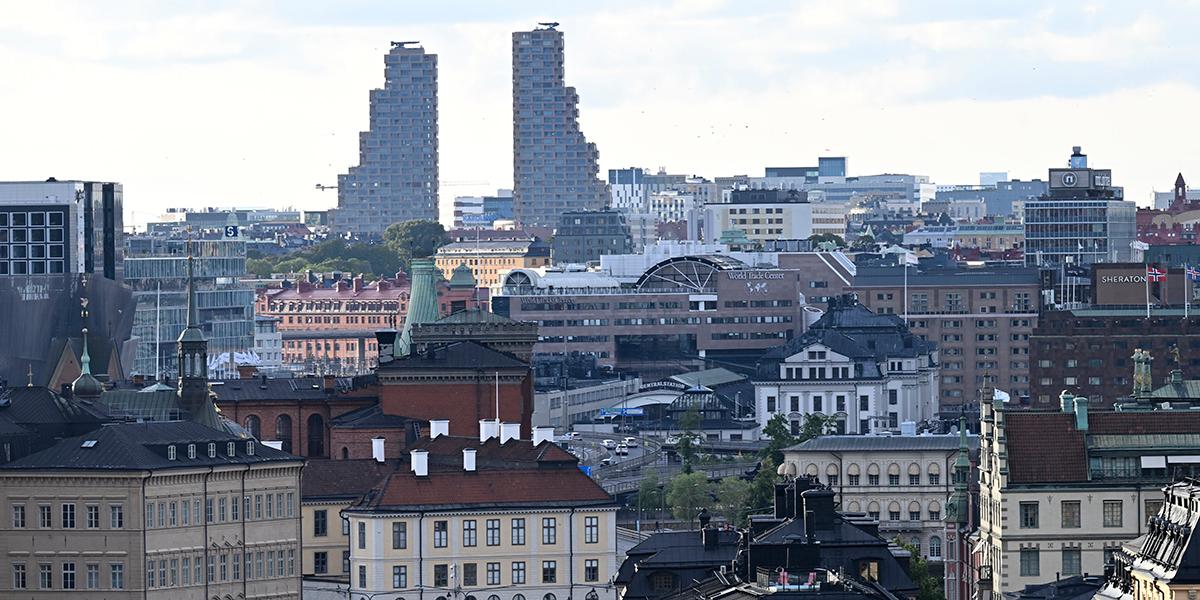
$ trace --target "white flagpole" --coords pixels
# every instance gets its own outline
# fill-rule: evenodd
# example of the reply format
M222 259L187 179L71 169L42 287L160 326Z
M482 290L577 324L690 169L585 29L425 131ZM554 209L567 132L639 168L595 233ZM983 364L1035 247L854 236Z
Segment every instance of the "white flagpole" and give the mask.
M1145 291L1146 303L1146 318L1150 319L1151 314L1150 303L1149 280L1151 267L1147 265L1145 274L1144 275Z
M1190 302L1190 277L1189 272L1191 268L1185 263L1184 266L1184 298L1185 308L1184 315L1185 321L1188 317Z
M908 277L907 272L908 266L907 255L903 255L902 260L904 276L903 293L904 298L903 299L904 312L903 319L905 324L907 324L908 308Z

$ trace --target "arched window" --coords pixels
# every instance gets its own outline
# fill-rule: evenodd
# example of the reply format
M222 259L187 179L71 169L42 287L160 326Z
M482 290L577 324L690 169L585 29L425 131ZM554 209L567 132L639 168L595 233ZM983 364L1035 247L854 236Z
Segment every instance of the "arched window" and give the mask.
M900 485L900 468L898 464L893 463L888 466L887 474L888 472L888 485L893 486Z
M910 543L915 550L915 554L919 556L921 553L921 542L919 537L914 536L910 539Z
M325 431L323 418L320 414L314 413L307 420L307 457L320 457L324 456L324 445Z
M839 476L838 467L836 464L830 463L826 469L826 480L829 485L834 486L841 483Z
M526 600L526 599L523 594L518 594L514 595L512 600Z
M260 439L261 431L261 419L256 415L248 415L244 421L244 427L251 436L256 439Z
M347 447L342 447L341 452L341 456L343 460L348 460L349 458L349 452Z
M814 464L810 463L805 466L805 474L812 478L816 478L819 474L818 467Z
M292 448L292 424L290 416L286 415L279 415L276 420L276 425L275 438L282 443L282 451L291 453Z
M920 521L922 516L921 511L921 507L919 503L915 501L911 501L908 508L909 514L905 516L907 516L908 520L913 521Z
M942 554L942 541L940 537L935 535L936 536L931 536L929 543L929 558L941 558Z
M543 596L543 600L556 600L556 596L552 593L547 593Z
M913 462L908 468L908 476L907 485L915 486L921 483L920 479L921 469L919 465Z
M867 511L870 518L877 520L880 518L880 507L878 503L879 502L871 501L868 505Z
M941 485L940 476L940 466L936 463L930 463L927 469L929 485Z
M860 512L860 506L859 502L855 501L850 501L847 506L847 511L854 513Z
M499 596L495 594L489 595L487 600L501 600Z

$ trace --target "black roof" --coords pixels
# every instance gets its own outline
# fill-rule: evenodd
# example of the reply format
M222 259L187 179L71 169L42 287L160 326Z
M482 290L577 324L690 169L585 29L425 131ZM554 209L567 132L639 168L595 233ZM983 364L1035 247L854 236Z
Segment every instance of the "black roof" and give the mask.
M362 400L362 396L347 396L337 393L354 387L354 382L349 378L340 378L335 380L333 390L327 392L324 379L320 377L276 378L260 378L255 379L223 380L218 383L214 381L211 390L217 395L217 402L234 402L277 400L302 401L323 401L343 399L348 400Z
M302 461L302 459L242 437L186 421L171 422L131 423L108 424L86 434L64 440L45 450L0 466L0 470L16 471L53 469L76 470L136 470L180 468L290 461ZM217 443L216 457L208 458L207 443ZM167 448L171 445L177 446L176 460L168 460ZM196 459L188 458L187 446L196 443ZM227 442L236 442L234 456L227 455ZM253 443L254 455L247 454L244 441Z
M511 368L529 368L528 364L508 354L469 340L440 345L432 345L424 351L400 357L379 367L380 371L459 368L480 369Z
M400 415L385 414L379 404L374 404L347 412L331 419L331 427L340 428L365 428L374 429L405 428L414 423L427 425L428 421Z

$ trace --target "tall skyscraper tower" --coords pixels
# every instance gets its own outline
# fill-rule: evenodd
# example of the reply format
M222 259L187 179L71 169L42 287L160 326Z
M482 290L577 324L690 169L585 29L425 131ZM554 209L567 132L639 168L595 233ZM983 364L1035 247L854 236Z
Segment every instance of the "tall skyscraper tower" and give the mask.
M534 31L513 32L514 217L523 225L556 226L560 214L565 211L598 210L605 208L609 195L606 184L598 176L598 151L595 144L588 142L580 129L578 121L578 96L575 89L564 85L564 34L555 29L556 24L544 24Z
M438 220L438 177L437 55L428 53L414 42L392 42L392 48L385 58L385 86L370 92L370 129L360 134L360 163L338 178L338 207L330 220L334 231L364 237L379 236L392 223L419 219Z

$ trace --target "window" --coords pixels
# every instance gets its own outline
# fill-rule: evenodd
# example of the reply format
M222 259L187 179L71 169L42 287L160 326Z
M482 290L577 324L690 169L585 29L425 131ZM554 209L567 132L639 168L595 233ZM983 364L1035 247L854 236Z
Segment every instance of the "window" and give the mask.
M599 579L599 561L596 559L590 559L586 560L585 559L584 570L585 581L590 582L597 582Z
M367 570L365 565L360 565L358 569L358 575L359 587L365 589L367 584ZM444 572L445 565L437 565L435 568L435 585L439 585L436 583L437 577L438 567L442 567ZM445 587L445 582L440 585Z
M191 584L191 561L190 557L184 557L182 560L181 575L182 573L182 583L186 586Z
M122 563L114 563L110 565L110 589L124 589L124 568Z
M1020 518L1020 528L1038 528L1038 502L1022 502L1019 504Z
M212 523L214 520L214 505L213 498L205 498L205 517L207 523Z
M350 573L350 550L342 550L342 566L341 573Z
M436 587L448 587L448 565L444 564L434 564L434 580L433 585ZM360 567L361 569L365 569L365 567Z
M239 509L241 502L237 496L232 496L230 499L230 508L231 520L235 521L239 521ZM174 504L172 504L172 508L174 511Z
M940 521L940 511L931 509L929 511L929 520L934 521Z
M909 521L921 521L921 513L918 509L917 511L909 510Z
M49 589L53 587L52 582L52 565L45 563L39 564L39 589Z
M406 549L407 545L407 522L397 521L392 523L392 549Z
M13 570L12 585L13 589L27 589L27 573L25 564L21 563L15 563L13 566Z
M173 527L177 525L177 520L178 502L172 501L169 506L169 525Z
M1123 527L1123 500L1105 500L1103 503L1103 527Z
M211 583L215 581L216 575L216 569L215 556L210 554L207 558L207 580Z
M218 500L218 514L220 522L225 522L226 520L227 499L224 497L220 497Z
M314 574L326 574L328 571L328 552L314 552Z
M940 474L936 473L928 473L929 485L940 485Z
M930 537L929 548L929 558L941 558L942 554L942 541L940 537L935 535Z
M89 529L97 529L100 527L99 523L100 517L99 506L94 505L86 506L86 527Z
M896 474L889 474L888 476L889 486L896 486L900 485L900 476L897 472Z
M856 486L860 485L860 474L849 474L848 477L848 485L852 486Z
M317 537L322 537L327 536L327 510L315 510L313 514L313 535Z
M462 534L464 547L473 547L477 546L477 521L473 519L463 520L463 529Z
M909 474L908 479L908 484L911 486L915 486L920 485L920 474Z
M1062 572L1063 576L1073 576L1081 574L1081 549L1077 547L1072 548L1062 548Z
M444 548L448 546L448 522L444 520L434 521L434 548Z
M490 586L500 585L501 581L500 570L500 563L496 562L486 563L486 584Z
M1061 526L1064 528L1081 528L1081 505L1080 501L1061 501L1061 508L1062 513L1061 520Z
M894 521L899 521L901 514L899 510L889 510L889 520Z
M26 525L26 515L25 506L21 504L15 504L11 506L12 518L12 524L13 528L24 528Z
M187 448L188 459L196 459L196 449L195 444L189 444Z
M228 555L223 553L219 557L219 581L228 581Z
M477 577L477 563L464 563L462 566L462 585L467 586L478 586Z
M598 517L590 516L585 518L585 543L599 543L598 522Z
M556 583L557 570L556 561L551 560L549 561L542 561L542 583Z
M526 583L526 570L525 563L522 561L512 562L511 571L511 583L515 585Z
M516 545L525 545L525 518L514 518L511 522L511 544Z
M1040 576L1040 563L1039 550L1036 548L1024 548L1020 550L1020 561L1019 574L1022 576Z
M395 589L407 588L407 566L397 565L392 567L392 587Z
M359 521L357 530L358 544L358 549L366 549L366 529L365 522Z
M256 494L254 498L255 510L255 519L262 519L262 494Z
M878 474L868 474L868 485L874 486L878 486L880 481Z
M207 449L207 453L209 458L216 458L216 443L209 443Z
M290 576L295 574L295 549L288 549L287 566L287 574Z
M61 524L62 528L71 529L75 528L75 503L64 503L61 507L62 520Z
M62 584L62 588L68 590L76 589L76 575L75 564L72 562L64 562L62 566L61 576Z
M156 587L156 561L151 560L147 562L146 576L147 580L147 587L151 588Z
M553 517L542 518L542 544L551 545L557 543L557 519Z

